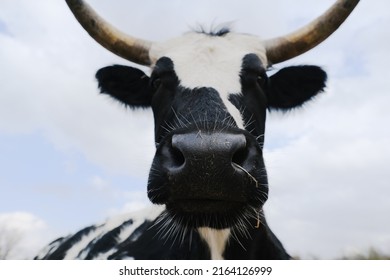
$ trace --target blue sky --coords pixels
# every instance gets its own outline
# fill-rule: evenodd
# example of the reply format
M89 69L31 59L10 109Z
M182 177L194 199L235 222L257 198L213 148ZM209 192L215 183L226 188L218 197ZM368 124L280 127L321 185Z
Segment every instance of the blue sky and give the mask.
M80 227L96 219L97 214L104 218L107 214L106 210L126 203L126 196L122 196L129 190L129 184L142 186L143 182L137 182L137 178L118 174L114 175L97 166L75 151L65 153L58 150L40 134L28 134L23 137L18 136L2 135L0 151L3 158L0 167L4 173L0 180L0 184L7 187L5 190L7 199L2 202L2 211L8 212L21 211L31 212L44 220L53 218L53 212L59 205L63 205L56 214L56 219L53 219L53 226L64 232ZM69 219L69 217L76 217L76 219Z
M12 258L31 257L42 245L59 236L67 234L116 214L141 208L148 204L145 189L148 171L154 153L152 113L148 110L133 112L104 96L98 95L94 74L99 68L115 63L129 64L96 44L76 22L63 1L37 0L2 0L0 6L0 167L0 226L21 232L23 239L13 253ZM286 65L303 64L318 64L328 72L329 80L326 92L302 108L285 114L273 113L268 116L266 136L265 155L271 189L265 212L271 227L292 254L308 257L328 258L366 249L372 245L390 253L390 225L385 222L390 213L389 198L390 134L389 89L390 83L388 75L390 40L387 28L390 24L390 15L387 1L381 0L370 6L369 0L360 3L349 19L332 37L315 49L295 59L275 66L276 70ZM180 0L164 1L115 1L89 0L90 4L106 19L125 32L151 40L164 40L180 34L200 23L208 26L231 21L236 31L255 34L267 38L287 33L308 22L332 4L332 0L315 2L309 0L285 1L261 1L257 0L233 1ZM135 4L139 12L131 14Z

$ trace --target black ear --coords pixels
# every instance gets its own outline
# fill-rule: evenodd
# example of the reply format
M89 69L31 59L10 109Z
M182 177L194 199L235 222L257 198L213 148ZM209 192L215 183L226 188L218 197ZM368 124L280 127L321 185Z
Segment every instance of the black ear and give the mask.
M152 92L149 83L149 78L145 73L138 69L126 66L116 65L101 68L96 74L96 78L101 92L109 95L123 103L133 108L140 107L151 107L151 98Z
M283 68L275 74L270 77L269 88L267 92L268 102L268 107L271 111L273 109L280 110L287 110L301 105L312 98L317 94L323 91L324 89L327 78L326 72L317 66L303 65L305 66L295 66Z

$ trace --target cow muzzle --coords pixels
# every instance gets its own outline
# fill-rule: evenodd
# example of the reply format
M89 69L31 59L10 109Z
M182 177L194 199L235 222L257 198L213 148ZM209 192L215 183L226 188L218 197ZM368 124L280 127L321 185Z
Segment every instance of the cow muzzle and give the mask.
M260 204L265 202L267 192L265 171L260 147L252 136L238 129L233 132L209 132L200 130L183 133L175 133L167 137L158 147L149 178L148 189L148 196L153 203L166 204L168 210L177 215L213 215L216 221L218 216L233 216L244 209L249 205L256 207Z

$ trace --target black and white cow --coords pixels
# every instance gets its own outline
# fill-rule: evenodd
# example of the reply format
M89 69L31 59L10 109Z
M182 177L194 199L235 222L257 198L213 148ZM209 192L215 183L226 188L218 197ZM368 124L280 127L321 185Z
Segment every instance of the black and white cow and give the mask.
M289 255L267 225L262 208L268 197L268 185L262 150L264 139L266 112L272 110L286 111L298 107L324 90L327 75L320 67L307 65L283 68L273 75L267 77L267 71L271 65L301 54L325 39L343 22L359 1L339 1L322 16L304 28L284 37L263 41L256 36L233 33L226 29L214 33L192 32L163 43L152 43L125 35L111 28L81 1L67 0L68 4L82 25L97 41L110 50L132 61L152 66L150 76L135 68L116 65L100 69L96 75L101 92L109 95L132 108L151 108L154 114L156 151L148 181L147 194L155 208L110 219L102 224L88 227L73 235L56 240L38 255L39 259L290 259Z

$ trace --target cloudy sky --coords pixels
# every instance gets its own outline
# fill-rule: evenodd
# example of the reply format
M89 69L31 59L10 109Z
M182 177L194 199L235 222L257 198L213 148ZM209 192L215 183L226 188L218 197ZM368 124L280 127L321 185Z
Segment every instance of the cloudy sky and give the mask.
M10 254L10 258L32 257L39 248L54 238L64 235L122 212L136 210L148 205L145 189L148 171L154 153L152 112L148 110L132 112L107 97L98 95L94 75L99 68L115 63L130 64L97 45L76 22L63 1L41 0L0 0L0 242L18 235L18 244ZM311 52L274 67L279 69L286 65L307 64L321 65L329 74L327 91L310 104L287 114L273 113L268 115L266 136L265 159L269 175L270 197L266 205L266 214L271 227L291 254L307 258L332 258L374 247L390 254L390 183L390 109L390 77L387 69L390 64L389 1L377 0L374 4L363 0L344 25L324 43ZM228 0L115 1L89 0L90 4L106 19L125 32L154 41L169 39L201 24L211 26L223 23L232 23L235 31L254 34L267 38L287 33L305 24L328 8L335 1L285 0Z

